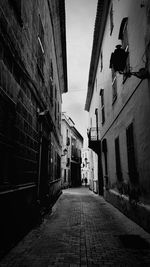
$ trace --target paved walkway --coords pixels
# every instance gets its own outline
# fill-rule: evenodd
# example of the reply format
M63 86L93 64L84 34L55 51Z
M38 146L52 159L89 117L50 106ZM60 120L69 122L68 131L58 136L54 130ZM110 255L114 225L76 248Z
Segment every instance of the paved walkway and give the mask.
M61 196L54 207L52 215L47 215L42 224L38 227L30 232L0 263L0 267L8 266L23 267L49 267L53 266L64 267L76 267L81 266L85 267L108 266L133 266L150 266L150 235L122 214L102 198L94 194L86 188L82 188L78 189L70 189L64 190Z

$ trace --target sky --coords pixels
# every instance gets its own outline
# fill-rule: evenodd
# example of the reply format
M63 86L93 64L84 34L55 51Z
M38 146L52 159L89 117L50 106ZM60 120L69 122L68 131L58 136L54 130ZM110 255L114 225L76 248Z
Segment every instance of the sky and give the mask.
M63 94L63 102L62 109L74 122L76 128L85 139L87 138L88 116L88 112L84 110L86 98L87 91L89 70L92 48L94 28L96 14L97 4L97 0L66 0L66 31L67 53L67 62L68 84L68 93Z

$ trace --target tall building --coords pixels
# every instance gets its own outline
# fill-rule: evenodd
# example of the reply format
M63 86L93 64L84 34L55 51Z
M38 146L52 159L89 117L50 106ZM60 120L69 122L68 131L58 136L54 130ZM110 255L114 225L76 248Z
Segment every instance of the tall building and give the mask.
M66 188L71 186L71 128L74 124L74 123L71 119L71 118L66 115L67 114L63 112L62 115L62 147L61 164L61 168L62 186L64 188Z
M86 185L85 180L87 177L87 184L90 190L91 190L96 193L98 193L98 168L97 164L98 160L97 159L97 155L92 149L88 148L83 148L82 151L82 158L81 171L82 185Z
M1 214L0 239L1 247L5 247L28 229L37 218L39 209L42 211L51 206L53 202L61 192L61 111L62 93L67 91L66 39L65 30L65 5L63 0L48 0L44 1L38 0L2 0L0 3L0 206Z
M63 111L62 116L62 151L61 160L62 186L63 188L68 187L80 186L81 184L81 152L83 145L83 138L76 128L74 123L70 117L65 113Z
M94 151L99 147L98 157L100 170L98 179L105 198L146 229L150 230L149 224L150 212L149 214L150 194L150 182L149 178L150 174L150 138L149 140L150 132L149 118L150 110L150 97L149 93L150 83L150 78L149 74L150 68L150 5L149 1L111 0L104 1L100 0L98 2L90 67L89 74L88 89L85 108L89 113L89 129L88 133L89 139L89 145Z

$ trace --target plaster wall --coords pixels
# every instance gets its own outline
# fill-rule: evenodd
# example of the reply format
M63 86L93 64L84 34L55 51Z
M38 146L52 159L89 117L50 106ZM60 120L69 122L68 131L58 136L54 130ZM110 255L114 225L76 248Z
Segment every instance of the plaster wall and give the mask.
M115 138L119 135L121 161L123 176L125 183L129 181L127 161L126 134L126 129L132 121L134 125L135 150L137 167L139 175L140 188L142 192L141 199L149 203L150 183L149 177L150 173L149 161L150 157L150 140L149 142L150 130L149 118L150 110L150 94L147 79L140 82L138 78L133 76L129 78L123 83L123 78L121 74L117 73L117 99L113 104L112 99L112 85L111 70L109 67L110 57L116 46L119 42L118 37L121 22L124 17L128 17L129 54L131 70L136 71L145 66L146 56L146 48L145 44L146 32L146 7L140 8L141 1L119 1L115 0L113 3L114 28L110 36L110 22L108 16L101 50L103 53L103 69L101 73L98 66L97 73L97 82L99 90L104 88L105 114L105 122L101 128L101 138L107 138L108 150L107 156L108 160L109 186L112 188L116 188L116 182L115 149L114 144ZM91 109L93 110L92 106L94 101L94 94L91 104ZM101 113L101 108L99 105L99 109Z

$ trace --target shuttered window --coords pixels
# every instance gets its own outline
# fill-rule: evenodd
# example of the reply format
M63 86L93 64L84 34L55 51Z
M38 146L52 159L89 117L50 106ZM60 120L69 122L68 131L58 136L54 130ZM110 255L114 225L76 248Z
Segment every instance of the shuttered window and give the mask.
M110 69L112 70L112 103L114 103L117 98L117 82L116 71L115 73L114 68Z
M116 164L116 175L118 180L121 181L122 179L122 175L121 164L120 153L120 149L119 138L118 136L115 140L115 150Z
M101 102L101 112L102 120L102 124L104 124L105 120L105 114L104 101L104 89L102 89L100 90Z
M128 164L128 168L129 176L131 181L134 182L137 180L137 172L136 163L135 154L134 141L133 124L134 123L131 123L126 130L127 149Z

